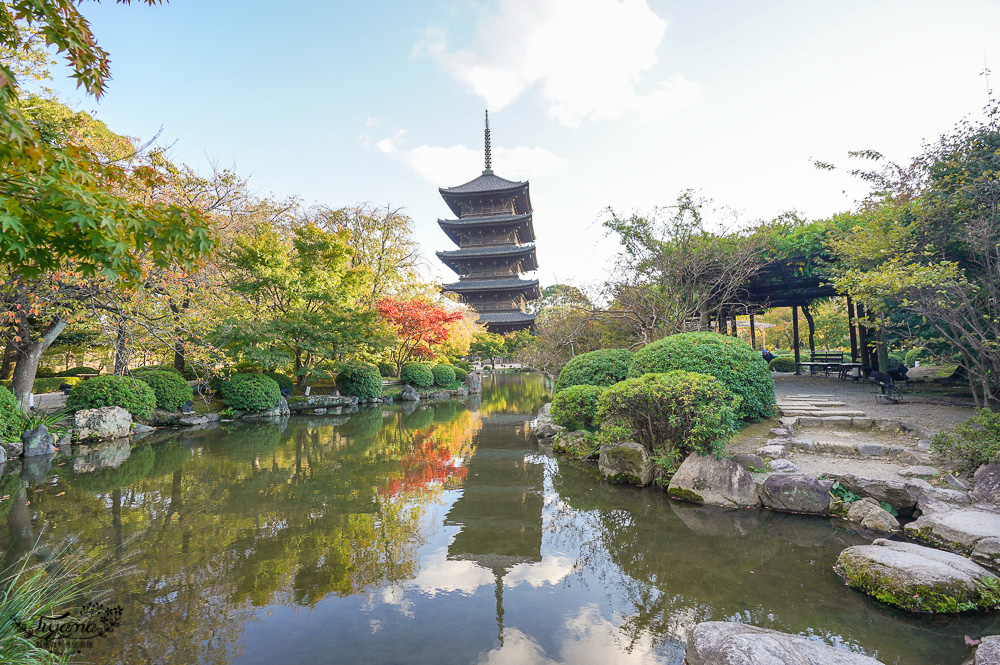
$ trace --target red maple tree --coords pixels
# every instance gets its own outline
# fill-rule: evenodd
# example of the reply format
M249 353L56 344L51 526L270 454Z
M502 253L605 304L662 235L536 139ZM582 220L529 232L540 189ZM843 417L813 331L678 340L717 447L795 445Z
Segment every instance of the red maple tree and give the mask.
M383 320L393 326L397 333L397 344L391 355L396 364L397 375L404 363L414 358L434 358L432 347L448 340L450 333L447 325L461 319L463 315L459 312L449 312L441 307L422 299L403 301L388 298L377 301L376 306Z

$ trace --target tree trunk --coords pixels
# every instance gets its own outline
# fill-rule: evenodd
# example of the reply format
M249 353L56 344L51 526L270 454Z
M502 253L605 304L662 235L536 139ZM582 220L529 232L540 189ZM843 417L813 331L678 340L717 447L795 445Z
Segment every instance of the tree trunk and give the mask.
M0 364L0 380L5 380L10 378L17 352L17 348L12 334L7 340L5 345L2 360L2 364Z
M815 353L815 344L814 340L815 332L815 324L808 305L803 305L801 309L803 314L807 320L809 340L810 360L812 360L812 358Z
M27 411L29 407L29 397L33 390L33 386L39 363L43 354L65 328L69 322L57 316L47 327L38 339L25 344L24 340L30 339L30 332L27 328L26 324L22 323L20 331L22 338L22 342L18 351L17 360L12 379L12 390L22 411Z
M115 357L115 361L114 374L122 376L128 371L129 367L128 334L124 321L119 321L117 325L117 333L114 347Z

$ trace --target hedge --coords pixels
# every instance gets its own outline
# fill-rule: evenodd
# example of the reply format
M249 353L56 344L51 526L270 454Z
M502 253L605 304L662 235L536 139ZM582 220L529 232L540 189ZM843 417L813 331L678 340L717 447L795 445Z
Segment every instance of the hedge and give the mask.
M737 411L739 417L748 420L760 420L773 414L775 404L774 383L770 369L758 351L752 348L749 344L731 336L710 332L688 332L665 337L642 348L635 353L628 374L631 379L650 373L661 373L677 370L707 374L715 377L732 393L742 398Z
M581 354L571 359L561 370L555 386L555 393L574 385L591 385L606 387L623 380L627 378L630 364L632 360L632 353L623 349L603 349Z
M6 387L0 387L0 440L18 440L26 425L24 416L18 407L17 402L12 393Z
M51 378L36 378L33 384L32 392L37 395L45 393L58 392L60 385L64 384L75 386L83 382L83 379L76 377L55 377ZM0 386L6 387L8 390L12 389L12 379L0 380Z
M551 411L551 416L554 423L570 430L594 430L599 423L597 415L598 411L599 401L605 389L599 386L587 385L575 385L564 389L553 396Z
M393 362L382 361L377 363L380 375L385 378L390 378L395 377L396 371L396 366Z
M789 357L776 357L770 361L769 365L771 370L775 372L793 372L797 369L793 358Z
M904 357L905 364L909 367L914 367L917 361L923 362L931 356L926 348L914 348L907 351Z
M429 363L412 361L403 364L400 373L400 379L403 383L420 388L427 388L432 386L434 382L434 376Z
M463 368L453 364L449 365L455 372L455 377L456 381L463 383L469 373Z
M262 374L246 373L237 373L226 379L219 381L219 387L224 401L231 409L244 413L253 413L270 410L281 400L280 390L276 381Z
M336 386L341 393L367 399L382 396L382 378L377 366L372 364L358 361L349 361L340 364L338 373L336 377Z
M74 377L80 374L99 374L99 370L95 368L83 366L77 366L64 371L63 371L58 374L60 376L67 376Z
M112 406L118 406L128 410L135 419L147 419L151 417L156 406L156 395L151 387L137 378L114 375L102 375L82 382L74 386L67 400L67 408L74 411Z
M179 409L182 405L192 400L193 393L192 388L175 369L143 369L132 372L134 377L143 381L152 388L156 398L156 406L161 409L172 411Z
M446 364L438 364L431 369L435 385L443 387L449 387L455 384L456 380L456 374L453 368Z
M689 452L720 455L724 449L726 441L739 429L739 411L742 401L713 376L680 370L663 373L650 373L618 383L605 390L599 401L598 417L602 427L602 434L611 433L620 435L621 440L631 440L641 444L671 472ZM602 441L609 444L617 441Z

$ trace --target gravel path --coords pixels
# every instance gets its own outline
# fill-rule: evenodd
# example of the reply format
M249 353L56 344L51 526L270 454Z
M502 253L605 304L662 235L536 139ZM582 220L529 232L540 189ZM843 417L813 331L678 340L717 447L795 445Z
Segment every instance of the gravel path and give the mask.
M839 380L836 376L798 376L788 373L775 373L775 393L780 402L782 397L797 394L817 394L832 395L834 400L845 403L847 408L863 411L873 418L909 421L935 431L949 428L955 424L964 421L973 415L974 403L969 399L921 395L921 385L917 384L914 392L907 394L901 403L876 402L874 395L880 391L870 384Z

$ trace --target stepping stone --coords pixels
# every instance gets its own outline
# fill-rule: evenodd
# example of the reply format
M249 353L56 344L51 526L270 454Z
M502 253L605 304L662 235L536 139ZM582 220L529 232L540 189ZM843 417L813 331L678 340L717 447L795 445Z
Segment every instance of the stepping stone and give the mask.
M762 458L767 459L783 459L787 458L787 451L784 445L771 444L763 446L757 449L756 454Z
M926 513L904 527L904 532L915 539L967 556L991 568L1000 569L1000 513L973 509L957 509L943 512Z
M793 473L798 471L798 467L793 463L786 459L773 459L769 465L771 470L780 473Z
M936 468L928 466L908 466L899 471L899 475L905 477L930 477L938 474L939 472Z
M1000 609L1000 579L981 566L959 555L915 544L878 539L873 544L848 547L839 556L834 569L848 584L888 604L913 612L954 613L980 609Z

